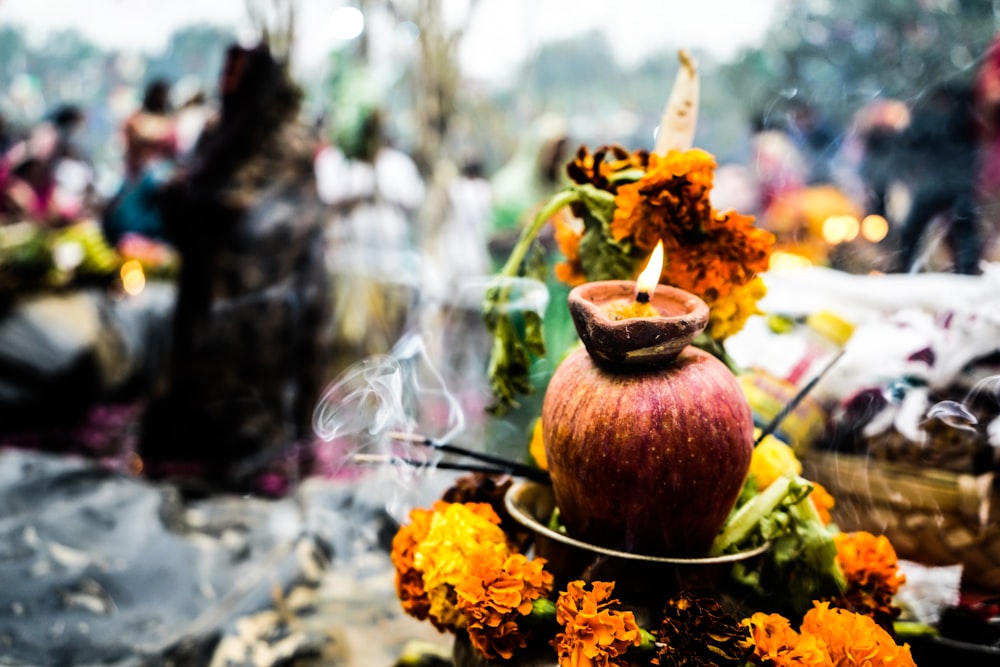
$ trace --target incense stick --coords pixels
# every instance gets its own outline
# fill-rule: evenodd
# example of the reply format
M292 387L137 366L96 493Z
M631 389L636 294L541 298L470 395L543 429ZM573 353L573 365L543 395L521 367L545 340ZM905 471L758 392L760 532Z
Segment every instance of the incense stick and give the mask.
M756 439L754 443L754 448L758 445L769 435L773 434L783 421L815 387L823 376L841 359L846 351L842 349L838 354L834 357L822 368L818 374L814 377L795 394L792 398L762 430L760 434Z
M385 465L403 465L420 468L431 468L500 475L525 476L506 469L483 465L447 461L425 462L407 458L378 454L356 454L351 456L351 461L355 463ZM533 481L544 482L550 482L549 476L539 469L535 469Z
M391 431L387 435L390 439L408 442L432 448L442 452L456 454L488 463L502 468L513 474L530 479L548 481L548 474L537 467L506 459L502 457L472 450L446 443L441 443L423 435L396 431Z

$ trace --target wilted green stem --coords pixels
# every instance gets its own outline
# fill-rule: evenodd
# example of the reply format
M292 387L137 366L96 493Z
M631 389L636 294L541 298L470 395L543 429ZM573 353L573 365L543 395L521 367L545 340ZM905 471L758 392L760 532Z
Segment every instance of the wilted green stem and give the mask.
M546 222L557 212L574 201L579 197L574 189L566 189L553 196L539 212L529 225L523 229L509 257L500 272L500 276L513 277L519 273L519 269L533 242Z

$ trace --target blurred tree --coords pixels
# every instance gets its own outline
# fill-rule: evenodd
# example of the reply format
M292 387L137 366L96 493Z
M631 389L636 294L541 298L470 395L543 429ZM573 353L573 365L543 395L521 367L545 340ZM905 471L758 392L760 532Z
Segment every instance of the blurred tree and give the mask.
M30 51L22 31L12 26L1 26L0 31L0 79L7 82L13 81L14 77L25 72L27 67L26 54Z
M788 99L802 100L822 110L827 119L843 126L858 108L876 96L912 100L940 82L971 77L976 63L1000 25L993 3L978 0L843 0L785 0L773 24L759 47L744 52L736 62L721 68L733 98L743 100L754 113L782 112Z
M458 47L480 0L470 0L461 15L449 19L446 14L443 0L417 0L414 19L419 31L419 46L420 62L414 73L414 113L417 127L422 129L417 135L413 153L414 158L424 174L432 174L437 167L436 162L442 157L442 149L446 147L451 123L459 109L460 99L459 93L461 80L458 57Z
M183 79L191 81L193 86L199 87L206 92L214 90L221 71L226 48L237 40L231 29L209 24L194 24L175 31L170 37L165 50L150 59L148 71L155 76L162 76L174 83Z

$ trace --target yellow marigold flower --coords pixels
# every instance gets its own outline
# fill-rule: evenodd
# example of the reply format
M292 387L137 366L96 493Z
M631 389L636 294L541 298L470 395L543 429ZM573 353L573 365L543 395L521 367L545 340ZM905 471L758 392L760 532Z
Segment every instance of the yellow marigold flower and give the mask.
M898 646L889 634L869 617L841 609L830 608L829 602L814 602L814 607L805 615L801 628L803 633L815 636L823 642L834 665L848 667L856 665L875 667L916 667L908 645Z
M529 447L529 452L536 465L543 470L548 470L546 454L545 454L543 434L541 419L540 418L535 421L532 431L532 435Z
M397 593L406 612L421 620L428 618L439 630L461 627L465 618L455 607L454 586L463 579L470 556L480 551L494 551L505 554L509 552L505 535L499 526L500 518L488 503L449 503L438 500L431 510L416 509L410 513L410 523L399 530L394 538L391 557L396 570Z
M834 539L837 549L837 558L850 586L856 586L866 589L878 589L891 595L896 593L906 577L898 571L898 559L895 551L887 537L883 535L876 536L866 531L834 534Z
M452 503L435 511L427 534L414 551L414 566L423 573L425 587L428 591L437 586L444 584L455 586L464 579L470 558L480 551L492 551L506 555L509 551L505 534L499 526L501 520L492 507L485 503Z
M772 435L763 439L763 441L754 448L750 466L750 474L754 476L759 490L764 490L776 480L789 473L796 474L802 474L802 465L791 447L776 437Z
M750 316L761 313L757 306L758 301L766 295L766 287L762 278L756 277L745 285L735 286L726 296L721 296L710 304L710 316L706 331L711 338L721 341L742 330L747 320Z
M820 517L824 524L829 524L832 519L831 512L836 502L834 497L821 485L814 481L809 481L813 488L809 496Z
M485 552L475 556L470 562L467 578L455 587L457 598L456 607L466 616L466 626L471 642L480 654L487 659L499 657L510 659L516 649L526 647L526 634L518 627L517 618L531 614L534 600L548 595L552 591L553 575L544 570L545 559L528 560L523 554L515 554L504 557L494 552Z
M420 620L427 620L431 604L424 587L423 574L414 566L414 554L420 543L427 535L435 509L443 508L445 504L439 502L434 509L416 508L410 512L409 522L398 530L392 541L391 560L395 569L395 583L398 597L405 612Z
M630 646L639 646L642 640L640 631L632 612L622 612L610 609L618 600L609 599L614 587L614 582L592 582L590 591L584 589L584 581L574 581L567 585L567 590L561 593L557 601L556 620L565 629L556 635L552 643L556 650L560 667L608 667L625 664L624 655Z

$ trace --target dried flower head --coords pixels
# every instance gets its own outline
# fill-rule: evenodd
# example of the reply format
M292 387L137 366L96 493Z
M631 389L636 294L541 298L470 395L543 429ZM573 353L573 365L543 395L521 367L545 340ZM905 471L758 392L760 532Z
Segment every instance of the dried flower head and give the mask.
M663 611L663 618L658 636L659 648L654 663L666 667L738 667L745 664L753 653L753 646L747 629L725 611L719 602L711 598L701 598L682 593L668 600Z
M567 174L574 183L581 184L590 184L596 187L613 193L617 191L619 184L612 176L634 169L645 169L649 162L650 154L644 150L630 152L618 144L600 147L593 155L586 146L581 146L573 160L567 166Z
M611 609L619 600L610 599L614 586L613 582L593 582L588 592L583 581L575 581L568 584L567 590L558 595L556 621L563 627L563 631L557 634L552 643L556 650L560 667L608 667L625 663L624 656L629 647L641 645L641 634L632 612Z
M475 556L470 562L467 577L455 587L457 598L456 607L466 616L466 625L472 645L486 660L498 657L510 659L516 649L526 647L526 634L519 625L519 619L531 613L534 600L547 596L552 590L553 576L544 569L545 559L528 560L524 555L515 554L504 557L494 552L485 552Z

